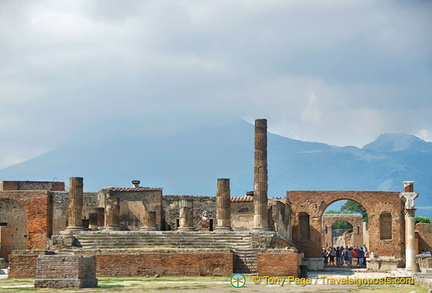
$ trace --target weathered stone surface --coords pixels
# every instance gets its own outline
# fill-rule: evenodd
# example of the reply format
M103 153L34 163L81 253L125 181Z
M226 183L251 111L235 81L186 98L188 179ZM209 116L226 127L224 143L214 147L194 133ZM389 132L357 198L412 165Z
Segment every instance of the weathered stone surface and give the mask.
M299 253L293 251L285 250L272 250L265 253L257 253L257 268L259 276L290 276L299 277L299 267L301 263L301 257Z
M83 230L83 226L82 222L83 216L83 177L71 177L70 180L69 194L68 211L68 223L67 230Z
M268 225L268 181L267 158L267 119L257 119L255 122L255 148L254 171L254 223L253 229L257 231L262 231L269 230Z
M216 199L217 209L217 225L216 230L232 230L231 225L231 208L230 203L231 205L230 190L230 183L229 179L225 178L219 178L217 181Z
M76 289L81 288L88 288L97 287L98 280L96 278L96 260L94 256L60 255L41 255L37 259L35 287L40 288L72 288Z

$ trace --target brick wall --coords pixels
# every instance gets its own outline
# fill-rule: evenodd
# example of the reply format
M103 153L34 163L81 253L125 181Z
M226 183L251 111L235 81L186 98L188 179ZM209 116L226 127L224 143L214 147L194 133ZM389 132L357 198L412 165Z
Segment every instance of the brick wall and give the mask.
M418 232L418 253L422 253L421 252L422 249L432 251L432 223L420 223L416 225L416 229Z
M287 252L284 251L276 253L257 253L257 265L258 275L263 276L290 276L299 277L299 266L301 262L300 254L293 252Z
M30 255L11 254L9 257L9 265L8 278L36 278L36 267L38 254Z
M94 255L96 258L96 271L97 277L118 277L155 275L156 274L168 276L199 276L203 275L216 276L230 276L233 272L233 254L228 252L214 253L216 252L189 252L153 253L152 252L131 254L126 253L108 254L100 254ZM15 254L10 256L10 263L9 278L34 278L36 275L36 260L39 255L33 255Z
M287 198L290 203L293 212L292 223L292 229L293 241L298 250L306 255L304 257L321 257L322 229L322 216L327 207L335 201L348 199L356 201L364 207L368 215L368 223L369 251L374 253L378 256L393 256L398 258L403 256L404 252L404 219L402 214L403 206L398 192L378 192L356 191L287 191ZM381 239L380 234L380 215L383 213L390 213L392 226L391 231L391 239ZM303 239L301 234L302 230L300 226L300 213L306 213L309 217L310 230L309 239Z
M194 253L190 253L156 253L134 254L107 254L96 255L97 273L97 277L113 277L136 276L155 275L155 274L171 276L183 276L187 275L192 276L208 275L227 276L233 273L233 253L214 253L200 252Z

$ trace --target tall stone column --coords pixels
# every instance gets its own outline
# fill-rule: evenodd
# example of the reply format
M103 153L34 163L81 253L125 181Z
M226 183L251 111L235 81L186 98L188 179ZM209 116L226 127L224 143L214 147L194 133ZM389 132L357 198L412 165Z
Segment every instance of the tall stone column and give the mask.
M82 218L83 202L83 177L70 177L69 197L68 210L68 225L66 229L68 231L76 231L83 230Z
M418 193L414 193L414 181L404 181L404 192L400 194L405 200L405 247L406 269L408 271L415 271L415 219L414 221L415 216L414 199L418 197Z
M181 199L179 203L179 226L178 230L181 231L192 231L193 229L193 200L191 199Z
M217 208L216 212L217 224L216 231L228 231L232 230L231 223L231 209L230 186L230 179L223 178L219 178L217 182L216 200Z
M268 223L268 181L267 158L267 119L257 119L255 122L255 144L254 167L254 211L253 230L258 231L264 231L269 230Z
M104 230L107 231L116 231L120 229L120 199L110 194L107 198L106 200L105 219L105 226Z

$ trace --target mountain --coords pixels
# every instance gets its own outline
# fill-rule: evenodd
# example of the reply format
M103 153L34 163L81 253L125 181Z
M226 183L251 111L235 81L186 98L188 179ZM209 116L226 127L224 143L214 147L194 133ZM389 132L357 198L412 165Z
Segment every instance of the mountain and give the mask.
M428 152L432 151L432 142L426 142L417 137L413 135L400 133L398 134L390 133L386 133L380 135L375 141L364 146L363 149L381 152L409 151L407 150L415 151L424 151Z
M243 120L228 120L216 123L204 123L184 125L177 123L175 131L167 131L163 133L151 132L152 123L142 124L142 120L118 121L110 121L101 127L90 127L73 136L55 149L32 159L0 170L0 180L56 180L68 182L69 177L77 176L84 177L84 191L94 191L107 186L129 186L132 179L140 179L142 186L163 187L166 194L215 195L217 178L231 178L231 195L240 196L253 189L254 127ZM415 181L415 190L421 194L416 201L417 215L432 217L432 170L432 149L431 144L411 135L403 134L383 134L375 141L360 148L350 146L344 147L330 146L326 144L299 141L269 133L268 138L269 196L284 197L287 190L354 190L403 191L403 181L410 180Z

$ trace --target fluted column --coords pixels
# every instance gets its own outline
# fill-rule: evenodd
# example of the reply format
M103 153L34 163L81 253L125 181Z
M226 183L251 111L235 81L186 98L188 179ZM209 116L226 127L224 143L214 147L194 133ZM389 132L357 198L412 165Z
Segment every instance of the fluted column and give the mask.
M179 202L179 226L178 230L183 231L192 231L193 229L193 200L191 199L181 199Z
M418 194L414 192L414 181L404 181L404 192L400 194L405 200L405 247L406 269L408 271L415 271L415 209L414 201Z
M258 231L264 231L269 230L268 223L268 188L267 143L267 119L257 119L255 122L255 144L254 167L254 215L253 230Z
M230 179L220 178L217 182L217 189L216 194L217 208L216 212L217 224L216 231L228 231L232 230L231 223L231 210L230 187Z
M69 195L68 212L68 225L66 229L68 231L72 231L83 230L82 218L83 202L83 177L70 177Z

